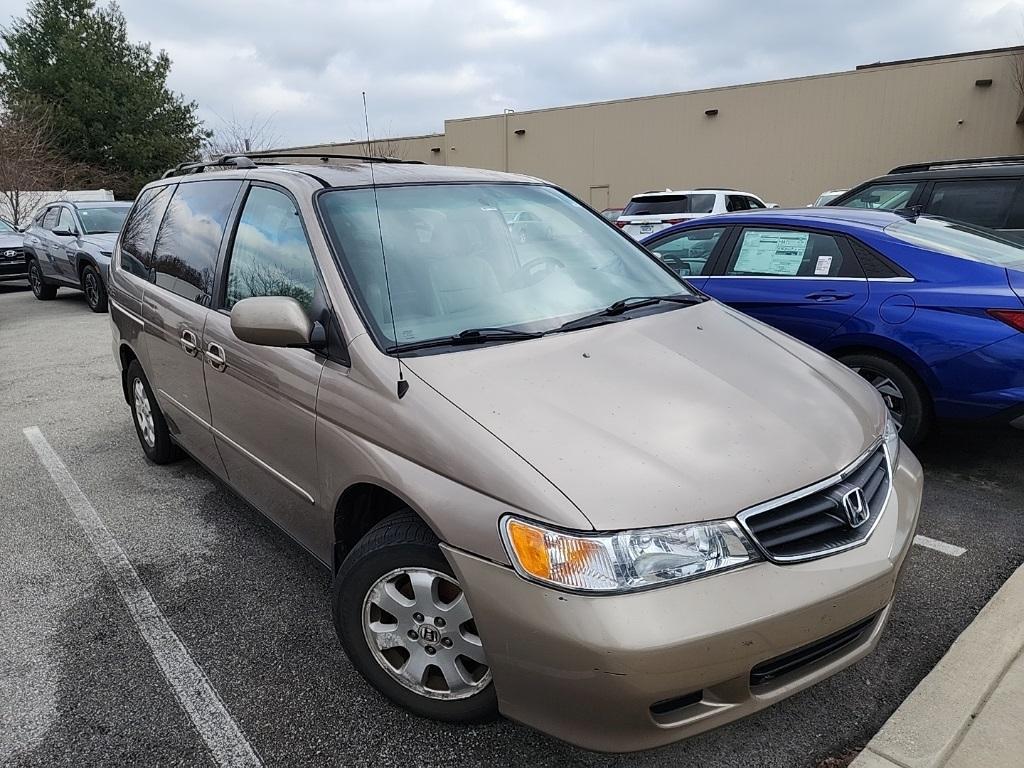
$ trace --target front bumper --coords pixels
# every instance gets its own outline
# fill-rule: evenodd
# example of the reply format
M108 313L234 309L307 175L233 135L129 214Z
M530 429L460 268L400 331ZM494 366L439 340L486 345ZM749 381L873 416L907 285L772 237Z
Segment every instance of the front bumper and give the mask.
M765 562L687 583L629 595L591 596L568 594L525 581L507 567L446 547L446 552L467 595L485 647L502 714L587 749L620 752L650 748L684 738L750 714L834 674L874 650L885 625L899 575L916 529L922 490L922 469L906 446L894 475L894 491L871 539L855 549L810 562L781 566ZM782 672L763 680L764 663L810 647L858 624L864 627L851 641L824 654L806 653L806 663L781 667ZM753 686L750 676L755 667L760 671Z
M15 260L0 260L0 281L19 280L28 278L28 263L22 258Z

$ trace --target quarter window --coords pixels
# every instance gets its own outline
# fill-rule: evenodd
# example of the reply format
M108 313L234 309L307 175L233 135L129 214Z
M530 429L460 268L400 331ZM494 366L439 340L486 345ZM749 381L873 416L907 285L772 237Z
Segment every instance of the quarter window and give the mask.
M232 247L227 277L227 284L224 306L229 309L240 299L259 296L282 296L294 298L310 313L318 285L315 264L301 221L299 212L290 198L280 192L264 187L252 187L248 194L239 222Z
M241 184L238 180L207 180L180 184L172 196L158 234L153 253L154 280L156 284L181 296L202 303L208 302L221 241L233 203Z
M853 194L839 203L842 207L865 208L888 210L899 210L908 206L912 197L919 187L919 182L907 182L905 183L895 183L873 184Z
M667 265L683 277L698 276L706 273L710 257L725 230L723 227L687 230L667 238L650 247L653 252Z
M836 238L828 234L791 230L745 229L742 234L725 274L734 276L817 277L864 277L858 265L852 259L848 265L842 250Z
M727 203L726 208L729 212L745 210L749 210L749 208L746 196L736 195L729 195L727 198Z
M152 266L152 254L158 230L174 189L174 185L146 189L141 193L124 226L121 238L121 267L130 273L148 279L149 271Z
M1005 224L1012 199L1018 185L1018 179L977 179L973 180L935 182L932 192L926 211L931 214L954 220L985 227L1002 228Z

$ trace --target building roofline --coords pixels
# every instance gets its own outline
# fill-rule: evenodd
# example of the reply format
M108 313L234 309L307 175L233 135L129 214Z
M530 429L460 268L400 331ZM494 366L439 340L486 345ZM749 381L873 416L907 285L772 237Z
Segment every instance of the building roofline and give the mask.
M933 62L937 61L987 55L994 55L1013 52L1024 52L1024 46L1010 46L999 48L987 49L930 56L888 61L882 61L855 66L855 71L894 66L899 66Z
M366 139L356 139L349 141L324 142L275 148L264 151L279 153L300 150L326 149L332 147L347 147L363 145L367 143ZM431 133L405 136L372 138L368 141L372 144L377 144L392 141L402 141L433 138L441 138L445 136L444 132ZM264 150L250 152L253 156L261 154Z
M786 84L811 80L855 75L861 72L892 66L912 66L934 63L941 60L991 56L1017 51L1024 52L1024 46L1009 47L957 53L908 60L859 65L853 69L753 82L711 87L707 88L645 95L515 111L509 115L527 115L571 109L620 104L648 100L705 94L710 94L737 89ZM494 113L490 114L446 119L445 124L488 119L503 118L505 113Z

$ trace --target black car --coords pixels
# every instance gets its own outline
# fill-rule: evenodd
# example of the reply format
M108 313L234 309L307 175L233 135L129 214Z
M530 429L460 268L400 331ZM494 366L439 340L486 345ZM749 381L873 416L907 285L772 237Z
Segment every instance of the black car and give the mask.
M28 275L27 264L23 247L23 236L12 224L0 218L0 282L27 279Z
M1015 239L1024 241L1024 156L1012 156L941 161L898 166L887 174L862 183L828 203L829 206L907 210L935 215L1001 231Z

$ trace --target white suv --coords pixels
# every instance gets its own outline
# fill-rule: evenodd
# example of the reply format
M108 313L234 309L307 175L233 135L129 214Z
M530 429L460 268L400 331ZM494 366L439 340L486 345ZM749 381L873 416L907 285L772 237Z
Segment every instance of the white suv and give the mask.
M758 197L749 193L727 189L666 190L647 192L634 196L615 222L616 226L635 239L640 239L677 223L702 216L733 211L770 207Z

